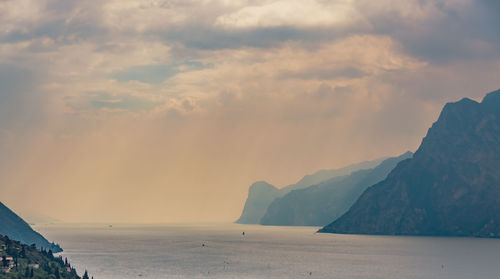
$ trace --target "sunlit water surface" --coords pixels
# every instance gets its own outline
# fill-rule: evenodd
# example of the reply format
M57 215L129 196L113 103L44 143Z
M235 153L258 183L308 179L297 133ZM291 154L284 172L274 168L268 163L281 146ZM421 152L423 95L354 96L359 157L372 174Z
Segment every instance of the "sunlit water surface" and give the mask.
M319 278L359 279L363 278L398 279L407 278L496 279L500 278L500 239L371 236L316 234L317 228L305 227L267 227L231 224L205 225L158 225L152 226L116 225L38 225L36 229L64 248L63 256L68 258L80 273L86 269L97 279L154 278Z

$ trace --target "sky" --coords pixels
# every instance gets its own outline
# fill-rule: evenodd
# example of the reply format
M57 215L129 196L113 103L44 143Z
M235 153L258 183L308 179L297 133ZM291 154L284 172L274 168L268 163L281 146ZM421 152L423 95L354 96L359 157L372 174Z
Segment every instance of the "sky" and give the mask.
M70 222L228 222L236 220L242 210L249 186L253 181L264 180L279 187L294 183L307 173L416 150L445 103L467 97L478 100L489 92L500 88L500 2L493 0L231 0L59 0L0 0L0 200L15 210L34 213Z

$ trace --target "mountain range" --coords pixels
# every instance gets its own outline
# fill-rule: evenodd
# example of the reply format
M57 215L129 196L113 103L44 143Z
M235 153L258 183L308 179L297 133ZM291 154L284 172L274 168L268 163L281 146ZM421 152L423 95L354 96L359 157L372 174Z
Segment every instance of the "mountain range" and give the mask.
M259 224L262 218L265 214L269 206L276 198L281 197L294 190L306 188L308 187L330 179L341 179L340 177L348 175L355 171L363 169L369 169L374 167L381 163L386 158L382 158L371 161L368 161L350 165L342 168L329 170L321 170L305 176L300 180L297 183L289 185L280 189L264 181L254 182L249 188L248 196L242 213L240 217L236 222L242 224Z
M399 163L386 179L367 189L349 210L338 219L321 229L320 232L356 234L418 235L500 237L500 90L489 94L480 102L465 98L457 102L446 104L437 120L428 131L419 148L412 158Z
M374 168L360 170L353 172L349 175L330 179L309 187L303 189L293 190L281 197L275 198L268 208L260 223L264 225L295 226L323 226L336 219L348 210L365 189L386 178L390 171L401 161L409 158L413 155L410 151L399 156L387 159Z

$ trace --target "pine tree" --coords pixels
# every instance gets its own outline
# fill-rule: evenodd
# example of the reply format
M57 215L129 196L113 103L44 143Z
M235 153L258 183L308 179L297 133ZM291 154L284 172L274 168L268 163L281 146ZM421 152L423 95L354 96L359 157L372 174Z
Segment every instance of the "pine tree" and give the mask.
M59 269L60 268L56 267L54 272L56 279L61 279Z
M85 272L82 278L83 279L89 279L88 273L86 269Z
M54 258L52 250L49 250L48 253L49 259L53 260Z

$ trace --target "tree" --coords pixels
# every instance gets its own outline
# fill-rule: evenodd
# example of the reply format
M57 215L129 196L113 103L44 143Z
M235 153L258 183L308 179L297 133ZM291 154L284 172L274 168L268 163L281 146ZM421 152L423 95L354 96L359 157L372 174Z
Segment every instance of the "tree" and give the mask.
M88 273L86 269L85 272L82 278L83 279L89 279Z
M59 269L60 268L56 267L54 272L56 279L60 279L61 278L60 275Z
M26 246L22 245L20 255L20 257L25 258L26 256L26 252L25 247Z
M7 267L8 266L8 262L5 255L3 256L2 257L2 263L3 267Z

